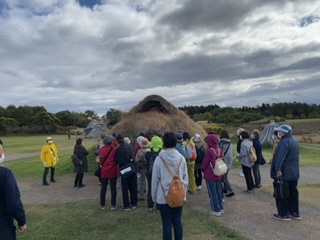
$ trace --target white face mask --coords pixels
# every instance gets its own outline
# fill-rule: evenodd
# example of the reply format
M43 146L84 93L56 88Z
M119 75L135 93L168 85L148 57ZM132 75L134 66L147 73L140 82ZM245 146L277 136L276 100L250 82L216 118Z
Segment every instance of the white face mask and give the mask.
M279 132L278 134L278 138L281 139L282 137L282 133Z
M255 138L254 135L251 135L251 139L254 139Z
M49 143L47 144L53 144L53 140L46 141Z

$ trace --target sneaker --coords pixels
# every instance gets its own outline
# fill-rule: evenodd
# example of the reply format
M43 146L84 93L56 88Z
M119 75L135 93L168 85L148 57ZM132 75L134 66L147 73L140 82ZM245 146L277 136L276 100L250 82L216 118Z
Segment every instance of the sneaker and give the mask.
M52 179L49 181L55 183L56 182L55 179Z
M245 193L253 194L254 192L254 190L244 190Z
M103 211L106 207L105 206L101 206L101 208Z
M261 188L261 185L255 185L254 188Z
M111 206L111 210L116 210L116 206Z
M202 186L197 186L196 189L197 191L201 191L202 190Z
M82 185L78 185L78 188L82 188L85 187L85 184L80 184Z
M224 214L224 209L223 209L220 211L221 215Z
M213 216L221 216L222 215L221 212L210 211L209 214Z
M137 207L137 205L133 205L132 204L131 209L136 209Z
M46 182L43 182L43 186L48 186L49 185L48 182L44 181Z
M278 220L285 221L289 221L292 219L288 216L281 216L278 214L273 214L273 218Z
M131 208L127 207L126 208L122 207L121 206L121 210L126 211L131 211Z
M230 197L235 196L234 192L231 192L225 195L226 197Z
M240 177L244 177L244 176L243 172L240 172L239 175Z
M300 214L296 213L292 213L288 215L290 216L288 217L296 219L297 220L301 220L301 218Z
M225 199L223 197L222 202L225 203Z
M152 208L148 208L148 213L153 213L154 211L154 209Z

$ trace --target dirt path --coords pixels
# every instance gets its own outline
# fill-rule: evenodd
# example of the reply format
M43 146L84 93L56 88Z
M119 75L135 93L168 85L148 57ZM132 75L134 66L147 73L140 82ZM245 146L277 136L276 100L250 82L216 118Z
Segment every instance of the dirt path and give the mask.
M291 239L289 240L301 239L320 240L320 209L315 208L301 203L301 210L302 220L293 220L289 222L283 222L272 219L272 214L275 213L275 206L274 199L269 195L264 193L260 190L256 190L256 193L251 195L241 192L245 187L245 182L244 178L239 176L239 170L235 169L230 172L230 179L235 190L236 196L231 198L226 198L225 207L225 214L221 217L215 219L238 231L251 239L268 240L275 239L282 240ZM99 194L100 186L98 185L97 178L91 175L87 174L84 179L86 187L79 189L73 187L73 177L69 176L57 178L57 182L46 186L41 186L41 179L37 180L19 180L19 184L24 204L54 204L71 202L85 200L97 200L97 209L99 206ZM195 195L188 195L187 202L204 213L208 215L209 207L209 198L204 185L203 190ZM316 184L320 183L319 173L320 168L308 168L301 168L301 177L300 184L307 183ZM269 166L265 166L261 169L263 182L263 186L270 186L271 182L269 175ZM121 202L120 182L118 183L118 206ZM108 194L107 204L110 198Z

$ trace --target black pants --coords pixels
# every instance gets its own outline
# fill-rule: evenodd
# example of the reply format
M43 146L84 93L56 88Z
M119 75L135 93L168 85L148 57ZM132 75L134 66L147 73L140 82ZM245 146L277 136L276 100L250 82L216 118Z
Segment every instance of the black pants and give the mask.
M121 176L122 195L123 202L123 206L124 208L128 208L131 206L137 206L137 174L135 173L130 176L131 177L124 178ZM129 199L129 192L130 194L130 202Z
M116 188L117 178L110 178L112 179L105 178L101 178L101 182L100 199L100 204L101 206L105 206L106 199L107 187L108 184L110 179L111 197L111 206L116 206L116 202L117 192Z
M254 182L253 184L253 179L251 171L251 168L246 166L242 165L242 170L245 177L247 188L247 190L253 190Z
M294 180L296 181L288 181L289 195L290 196L286 199L276 199L276 203L278 211L278 214L281 216L286 216L289 214L299 214L299 199L298 184L298 180Z
M99 182L100 184L101 182L101 176L102 175L98 176ZM98 166L96 167L101 168L100 165L100 163L97 163Z
M79 186L83 184L82 181L83 183L83 179L84 173L77 173L75 179L74 184L77 186Z
M151 173L147 173L147 179L148 189L147 196L148 208L153 208L154 206L154 201L153 203L151 193L152 177L152 173L150 172Z
M196 186L198 187L202 185L202 170L200 169L195 169L194 174L195 174Z
M14 226L13 225L8 227L9 226L3 225L1 226L0 227L0 235L1 239L10 240L16 240L16 227Z
M261 180L260 167L260 163L256 162L252 167L252 170L254 178L255 186L260 186L261 184Z
M43 182L47 182L47 177L49 170L50 169L51 169L51 173L50 180L54 180L55 168L56 167L45 167L44 169L43 178Z

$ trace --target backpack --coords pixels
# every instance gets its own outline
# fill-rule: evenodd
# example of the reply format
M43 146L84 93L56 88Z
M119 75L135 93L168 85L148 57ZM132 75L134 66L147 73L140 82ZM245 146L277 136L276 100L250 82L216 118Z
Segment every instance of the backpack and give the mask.
M211 148L214 152L217 157L214 168L213 167L210 161L210 165L212 169L215 176L221 176L227 173L228 169L228 168L225 162L221 157L221 155L216 153L216 151L212 148ZM220 149L218 149L218 153L220 153Z
M197 148L197 146L195 146L196 152L197 157L195 161L196 161L197 164L202 164L202 162L204 158L206 153L205 152L204 146L202 144L200 148Z
M78 156L74 153L73 155L72 153L71 159L74 166L76 166L80 165L80 160Z
M196 148L195 150L195 145L193 144L188 143L188 145L186 147L186 160L195 161L197 157Z
M249 150L249 158L250 162L254 164L257 160L257 155L254 147L252 145Z
M152 169L153 169L154 162L159 153L160 153L161 149L160 148L158 152L154 151L152 147L151 146L150 151L147 151L144 158L145 166L147 170L148 173L152 173Z
M180 166L182 162L182 157L178 166L178 170L176 175L173 175L173 174L169 167L164 159L160 156L160 158L166 167L168 171L173 178L172 182L171 182L169 190L167 195L165 195L165 190L161 183L163 193L164 193L167 204L172 208L178 208L183 206L184 205L185 195L185 190L183 185L179 177L179 174Z

